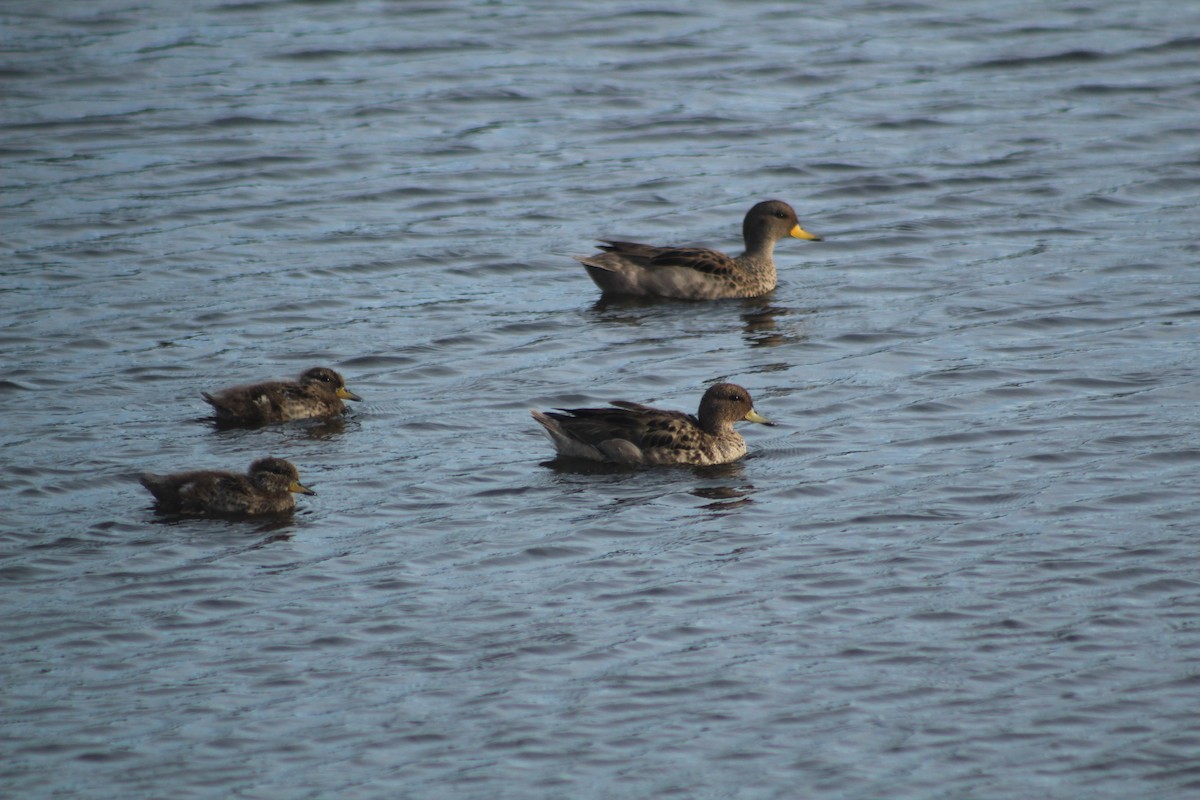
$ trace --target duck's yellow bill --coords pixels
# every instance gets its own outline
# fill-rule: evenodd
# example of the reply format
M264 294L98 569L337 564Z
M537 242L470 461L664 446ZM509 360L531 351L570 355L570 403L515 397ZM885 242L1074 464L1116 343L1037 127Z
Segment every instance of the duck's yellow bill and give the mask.
M335 392L336 396L342 399L357 401L361 401L362 398L344 387L338 387Z
M797 224L791 229L790 234L792 237L804 240L821 241L822 237L811 233L801 228L799 224Z
M316 492L304 486L298 481L292 481L288 488L289 492L310 495L316 495Z
M761 415L753 409L749 410L743 418L747 421L773 426L775 424L765 417Z

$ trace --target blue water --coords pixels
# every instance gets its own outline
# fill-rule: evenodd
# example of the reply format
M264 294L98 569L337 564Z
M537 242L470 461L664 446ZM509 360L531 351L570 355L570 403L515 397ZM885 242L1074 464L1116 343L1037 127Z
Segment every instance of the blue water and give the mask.
M0 9L1 448L0 793L10 797L181 798L1189 798L1200 792L1200 569L1196 565L1200 303L1200 6L1157 0L1137 4L696 2L660 4L401 2L12 3ZM750 457L711 469L587 470L559 464L527 410L624 399L690 410L715 379L740 382L779 427L744 426ZM770 196L789 201L823 242L780 242L780 287L762 299L705 303L604 301L571 256L606 237L737 249L744 210ZM268 453L290 458L316 492L282 523L161 519L135 478L140 471L244 467ZM335 366L364 399L341 424L216 431L199 392Z

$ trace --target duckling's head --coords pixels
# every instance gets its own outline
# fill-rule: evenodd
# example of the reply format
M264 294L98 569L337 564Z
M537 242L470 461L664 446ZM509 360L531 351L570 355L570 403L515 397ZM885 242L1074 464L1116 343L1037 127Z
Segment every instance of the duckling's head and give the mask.
M347 389L343 377L333 369L326 367L314 367L304 372L299 379L300 384L304 386L319 385L326 387L339 398L354 401L360 401L361 397Z
M257 460L251 464L248 473L251 480L258 486L264 490L272 492L279 492L284 491L309 495L317 494L300 483L298 470L290 461L275 457L268 457Z

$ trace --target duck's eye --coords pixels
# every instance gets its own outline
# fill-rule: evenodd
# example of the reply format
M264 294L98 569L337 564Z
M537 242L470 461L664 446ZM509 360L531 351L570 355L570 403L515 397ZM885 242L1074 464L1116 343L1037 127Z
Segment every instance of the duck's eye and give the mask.
M780 211L776 211L774 215L778 218L782 219L786 219L786 214L784 212Z

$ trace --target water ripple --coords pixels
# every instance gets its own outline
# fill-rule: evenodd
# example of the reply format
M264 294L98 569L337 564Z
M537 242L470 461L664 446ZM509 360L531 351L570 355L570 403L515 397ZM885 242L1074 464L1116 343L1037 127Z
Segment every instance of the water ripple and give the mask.
M1197 509L1195 212L1194 12L1164 0L1128 8L843 4L796 18L769 6L696 3L679 9L586 5L223 3L183 10L153 1L136 11L106 0L83 7L12 4L6 9L0 238L10 257L0 269L5 525L0 538L8 734L0 781L4 795L38 797L87 785L103 796L232 795L539 797L1070 797L1120 798L1195 794L1196 571L1190 541ZM744 426L751 456L722 468L643 470L556 461L528 409L630 400L689 410L709 382L744 382L778 427ZM788 199L824 241L778 243L779 287L764 299L707 303L604 299L570 256L609 236L738 250L744 210L767 196ZM267 452L291 458L318 489L289 520L158 519L135 477L143 470L243 467ZM343 421L218 431L199 393L246 380L293 375L314 364L335 365L364 398Z

